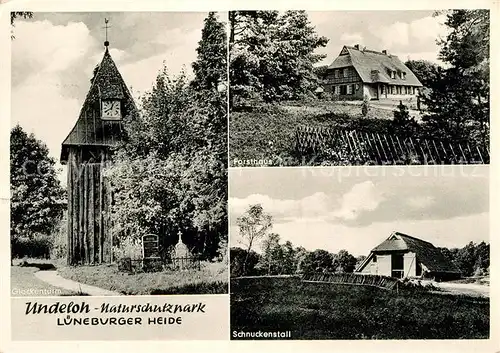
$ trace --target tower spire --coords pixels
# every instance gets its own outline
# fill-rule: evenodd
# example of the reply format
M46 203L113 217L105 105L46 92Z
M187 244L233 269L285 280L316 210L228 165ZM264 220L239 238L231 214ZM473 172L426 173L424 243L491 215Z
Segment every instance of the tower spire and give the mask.
M106 18L104 19L105 23L105 26L102 28L105 28L105 39L104 46L105 46L107 50L108 45L109 47L108 34L108 28L109 28L112 26L108 26L109 20L110 19Z

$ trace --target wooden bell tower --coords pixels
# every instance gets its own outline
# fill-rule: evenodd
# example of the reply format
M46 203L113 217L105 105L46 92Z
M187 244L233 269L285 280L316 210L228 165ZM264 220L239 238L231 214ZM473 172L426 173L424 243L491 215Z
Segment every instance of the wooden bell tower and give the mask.
M111 201L111 192L109 184L103 174L103 170L108 163L112 152L112 147L121 142L124 136L123 118L133 118L138 111L131 95L108 50L109 44L107 37L108 20L106 19L106 32L105 51L102 60L94 72L94 76L91 81L91 86L81 109L80 114L74 126L62 144L61 155L61 163L67 165L67 195L68 199L67 252L67 263L70 265L108 263L112 261L112 240L109 219L109 212Z

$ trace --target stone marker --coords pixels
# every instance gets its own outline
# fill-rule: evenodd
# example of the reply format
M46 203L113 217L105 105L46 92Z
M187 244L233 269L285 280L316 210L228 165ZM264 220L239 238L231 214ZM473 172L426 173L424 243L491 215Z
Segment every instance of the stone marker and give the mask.
M179 264L179 268L181 269L185 268L188 263L189 263L192 256L187 246L182 242L182 238L181 237L182 234L179 230L178 235L178 242L175 247L174 256L175 257L174 261L175 261Z
M162 271L163 267L162 261L159 252L159 237L153 234L149 234L142 237L143 267L144 271L149 272L158 271Z

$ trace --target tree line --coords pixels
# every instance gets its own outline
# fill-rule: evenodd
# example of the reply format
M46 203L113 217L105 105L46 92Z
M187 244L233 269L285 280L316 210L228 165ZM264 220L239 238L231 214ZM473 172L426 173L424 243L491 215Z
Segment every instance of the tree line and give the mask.
M272 216L266 212L260 204L249 205L245 213L236 219L242 239L242 247L234 247L230 248L231 270L231 276L260 275L287 275L299 273L320 272L353 272L357 264L364 260L364 256L356 258L344 249L335 254L322 249L309 251L300 246L296 247L289 241L281 242L279 234L269 232L272 228ZM260 242L262 252L258 254L253 248Z
M352 273L367 257L363 255L355 257L346 250L341 250L336 254L323 249L317 249L313 251L309 251L300 246L295 246L289 241L281 242L280 235L272 232L272 216L265 212L261 204L249 205L245 213L236 219L242 240L242 247L230 247L231 275L232 277L259 275L288 275L310 273ZM453 262L465 277L484 275L489 275L490 257L490 245L484 242L477 243L471 242L462 248L438 248L449 261ZM258 242L260 245L260 253L255 251Z
M461 272L463 276L469 277L470 276L480 276L489 274L490 260L490 244L488 244L483 241L479 243L475 243L471 241L465 246L461 248L440 248L440 249L444 256L455 264Z

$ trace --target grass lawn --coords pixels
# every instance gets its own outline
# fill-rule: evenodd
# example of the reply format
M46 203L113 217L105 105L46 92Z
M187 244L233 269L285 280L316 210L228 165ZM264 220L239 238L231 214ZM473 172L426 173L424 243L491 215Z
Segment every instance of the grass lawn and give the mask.
M232 112L230 116L229 129L230 166L254 166L247 164L238 164L234 160L262 159L271 160L273 165L281 165L290 166L303 164L294 154L294 136L297 126L304 125L319 127L336 127L355 128L361 131L386 132L393 115L391 110L377 108L375 104L371 106L367 117L362 117L361 110L361 102L340 102L316 101L307 105L296 102L288 102L272 105L259 105L246 110Z
M489 299L408 291L398 293L371 287L312 283L303 283L297 278L266 278L244 278L231 280L231 331L292 331L291 339L476 339L489 337Z
M15 261L14 265L11 268L11 295L15 297L26 296L49 296L80 295L77 293L52 286L34 276L34 273L42 269L48 269L51 265L50 261L46 260L32 259L34 260L27 260L29 266L19 266L19 261Z
M222 263L202 263L200 270L195 269L185 270L130 274L119 272L116 265L107 265L85 266L68 267L68 266L58 268L58 272L62 277L83 283L99 287L105 289L119 292L126 295L149 295L172 294L223 294L228 292L228 274L227 265Z

